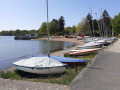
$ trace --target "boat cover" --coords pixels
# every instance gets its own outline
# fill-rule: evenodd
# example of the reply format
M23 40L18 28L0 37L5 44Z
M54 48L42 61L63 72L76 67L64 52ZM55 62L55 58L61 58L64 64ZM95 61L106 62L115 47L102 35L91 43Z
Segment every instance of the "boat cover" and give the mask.
M78 48L81 47L85 47L96 46L101 45L103 44L98 42L92 41L94 42L90 42L85 44L81 46L77 46Z
M58 61L53 59L54 58L44 57L32 57L28 59L24 59L13 63L13 65L21 66L28 67L52 67L62 66L66 65Z
M66 63L70 62L73 63L86 63L86 60L78 59L65 57L57 56L49 56L52 58L61 62Z

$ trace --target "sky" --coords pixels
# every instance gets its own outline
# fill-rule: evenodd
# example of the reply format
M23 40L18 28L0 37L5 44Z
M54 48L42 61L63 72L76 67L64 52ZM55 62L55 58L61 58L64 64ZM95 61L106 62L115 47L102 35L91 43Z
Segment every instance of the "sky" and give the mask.
M46 0L0 0L0 31L5 30L14 30L18 29L23 30L30 30L35 29L35 30L39 29L42 23L47 21L46 8ZM119 12L120 14L120 0L48 0L49 8L49 21L51 21L53 19L59 19L61 15L62 16L63 16L65 20L65 27L70 26L77 25L80 21L81 23L82 18L85 18L90 11L90 5L92 9L92 15L95 20L96 18L96 14L94 13L97 13L97 18L98 20L101 14L101 8L102 10L102 11L106 9L111 17L113 18L116 14L117 16Z

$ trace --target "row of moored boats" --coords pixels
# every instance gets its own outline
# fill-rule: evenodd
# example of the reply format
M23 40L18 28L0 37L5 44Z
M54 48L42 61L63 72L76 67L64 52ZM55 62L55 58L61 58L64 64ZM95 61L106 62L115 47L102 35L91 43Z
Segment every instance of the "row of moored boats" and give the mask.
M64 72L66 68L67 65L77 65L86 64L86 60L77 59L73 58L62 57L58 56L51 56L49 57L33 57L26 59L22 59L24 60L17 61L13 63L14 67L16 67L16 69L31 73L38 74L60 74ZM95 52L102 50L103 46L106 46L110 44L116 40L116 38L107 38L99 40L94 40L85 44L81 46L77 46L76 49L77 50L71 50L69 54L70 55L80 55L87 54ZM86 41L88 41L87 39Z
M109 45L115 41L116 40L118 39L116 38L108 38L100 39L102 38L97 38L93 39L95 38L91 39L90 38L88 39L83 40L88 43L83 44L85 45L78 46L77 45L76 50L72 50L67 54L70 55L83 55L92 53L97 52L101 50L105 47Z

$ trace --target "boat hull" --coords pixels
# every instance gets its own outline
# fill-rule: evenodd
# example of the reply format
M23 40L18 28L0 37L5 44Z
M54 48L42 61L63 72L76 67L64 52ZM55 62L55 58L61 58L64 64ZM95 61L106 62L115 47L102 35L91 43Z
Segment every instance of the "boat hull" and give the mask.
M103 49L101 49L100 47L100 49L96 49L83 51L77 51L69 53L68 55L84 55L94 53L98 52Z
M95 45L93 46L80 46L76 47L77 50L84 49L89 49L98 48L102 48L102 45Z
M66 67L66 66L50 67L45 68L33 67L27 67L14 65L14 66L16 69L30 73L39 74L61 74L65 71Z

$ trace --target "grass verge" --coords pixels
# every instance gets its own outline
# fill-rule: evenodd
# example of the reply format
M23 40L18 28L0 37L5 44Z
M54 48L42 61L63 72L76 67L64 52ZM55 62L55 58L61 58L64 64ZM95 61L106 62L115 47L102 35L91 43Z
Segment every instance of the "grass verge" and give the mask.
M2 72L1 74L1 78L15 80L23 80L27 81L40 82L51 83L58 84L69 85L74 78L78 75L78 73L82 72L81 71L85 66L86 65L83 65L79 66L70 66L70 67L66 69L64 73L59 75L39 75L28 73L22 71L16 70L11 72L11 71L6 72Z
M69 66L69 68L67 67L64 73L59 75L38 75L25 72L17 70L4 72L1 73L0 77L5 79L18 80L23 80L27 81L40 82L51 83L58 84L69 85L73 79L77 76L86 65L82 65L76 66L72 65L74 66ZM97 53L89 54L90 55L79 56L75 57L77 56L70 56L66 53L63 55L66 57L75 58L87 60L87 63L89 63L96 54L97 56Z

